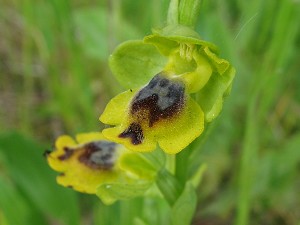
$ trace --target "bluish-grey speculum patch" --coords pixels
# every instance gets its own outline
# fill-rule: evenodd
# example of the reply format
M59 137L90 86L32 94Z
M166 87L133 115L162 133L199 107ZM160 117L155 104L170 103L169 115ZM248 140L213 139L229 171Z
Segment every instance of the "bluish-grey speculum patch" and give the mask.
M180 81L174 79L169 79L161 73L159 73L143 88L137 93L132 102L130 112L133 117L136 121L129 126L126 130L118 136L124 138L130 137L132 144L138 144L142 143L144 137L142 128L141 123L147 122L149 127L151 127L157 122L161 119L170 118L175 115L179 113L183 107L185 102L185 88L184 84Z
M135 97L132 102L131 109L131 114L144 117L143 116L138 114L144 114L144 110L148 111L148 117L149 127L152 127L154 123L158 121L160 118L164 118L171 117L175 114L179 112L182 108L184 104L184 92L185 88L183 82L168 79L162 75L158 73L149 83L149 84L140 90Z
M94 141L96 142L91 142L84 145L83 147L84 151L79 157L79 161L94 169L110 169L114 165L116 158L116 146L118 145L112 142L104 141Z

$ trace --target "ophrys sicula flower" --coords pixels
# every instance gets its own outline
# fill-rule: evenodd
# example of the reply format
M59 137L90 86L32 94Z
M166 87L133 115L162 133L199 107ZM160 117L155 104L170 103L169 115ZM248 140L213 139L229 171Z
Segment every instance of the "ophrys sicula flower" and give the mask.
M188 145L203 132L205 121L210 122L220 113L224 97L230 90L235 71L228 61L218 57L216 46L200 39L197 33L189 28L181 25L167 27L144 38L144 41L132 41L120 45L112 55L110 62L112 70L121 83L130 89L112 99L100 117L101 122L114 126L103 130L104 136L113 141L124 144L128 148L135 151L145 152L153 150L159 145L166 152L172 154L177 153Z
M57 177L57 182L63 186L72 188L77 191L90 194L96 194L106 203L111 203L121 198L130 198L144 193L152 184L155 178L156 170L139 154L133 153L121 145L107 140L100 132L91 132L77 135L75 140L69 136L65 135L59 137L56 141L54 150L47 155L48 162L51 168L60 173ZM115 187L123 187L117 193L113 192ZM130 186L130 193L125 189Z

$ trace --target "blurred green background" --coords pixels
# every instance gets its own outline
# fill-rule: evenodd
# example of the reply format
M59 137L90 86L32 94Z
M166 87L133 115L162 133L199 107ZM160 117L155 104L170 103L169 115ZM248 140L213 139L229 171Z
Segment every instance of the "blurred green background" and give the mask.
M109 207L103 205L96 197L76 193L72 190L60 187L55 182L55 173L51 171L42 155L45 149L50 148L55 138L64 133L72 135L76 133L102 129L98 117L111 97L123 90L111 74L107 61L109 55L118 44L128 39L140 39L151 32L151 27L164 26L169 0L72 0L0 0L0 225L70 225L123 225L168 224L166 214L169 210L166 204L156 199L138 199L117 203ZM208 1L203 2L196 29L205 40L213 42L219 46L222 57L228 59L236 68L237 72L231 95L227 98L221 115L212 123L201 137L204 143L196 156L199 162L207 163L207 169L198 190L199 205L193 221L193 225L300 225L300 1L296 0L220 0Z

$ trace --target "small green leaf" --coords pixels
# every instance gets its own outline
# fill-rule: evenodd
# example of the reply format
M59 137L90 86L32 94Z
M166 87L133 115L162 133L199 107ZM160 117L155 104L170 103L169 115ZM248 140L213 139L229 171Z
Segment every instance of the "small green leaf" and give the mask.
M113 73L122 86L129 89L129 88L134 89L142 86L149 82L152 77L158 73L161 72L165 65L167 59L159 53L153 45L143 43L143 41L128 41L118 46L111 56L110 59L110 67Z
M152 182L137 180L133 180L133 182L127 182L111 183L104 184L98 187L96 195L103 201L103 203L108 205L113 203L118 200L123 200L132 198L143 195L152 185L154 183Z
M172 219L172 225L190 225L191 222L197 205L197 195L195 190L191 182L187 182L184 189L182 193L175 203L172 208L171 215L172 213L171 221Z

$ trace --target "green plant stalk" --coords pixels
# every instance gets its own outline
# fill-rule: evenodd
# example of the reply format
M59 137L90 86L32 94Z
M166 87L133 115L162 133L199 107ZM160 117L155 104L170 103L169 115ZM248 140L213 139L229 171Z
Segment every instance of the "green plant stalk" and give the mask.
M188 179L189 157L191 150L188 146L187 148L180 153L175 156L172 161L175 172L174 176L172 175L173 169L172 169L171 173L165 169L161 170L158 175L157 184L160 190L169 204L172 206L180 195ZM188 26L194 28L199 13L201 0L180 0L182 1L175 0L171 0L169 5L167 21L168 25L179 25L177 24ZM170 159L170 157L167 158Z
M201 4L201 0L182 0L180 1L179 10L180 11L179 18L179 24L187 26L194 28L195 26L195 24L199 15L200 8Z
M179 11L178 13L179 7L179 0L171 0L169 6L167 17L167 24L170 25L177 25L179 21L178 22L179 18Z

